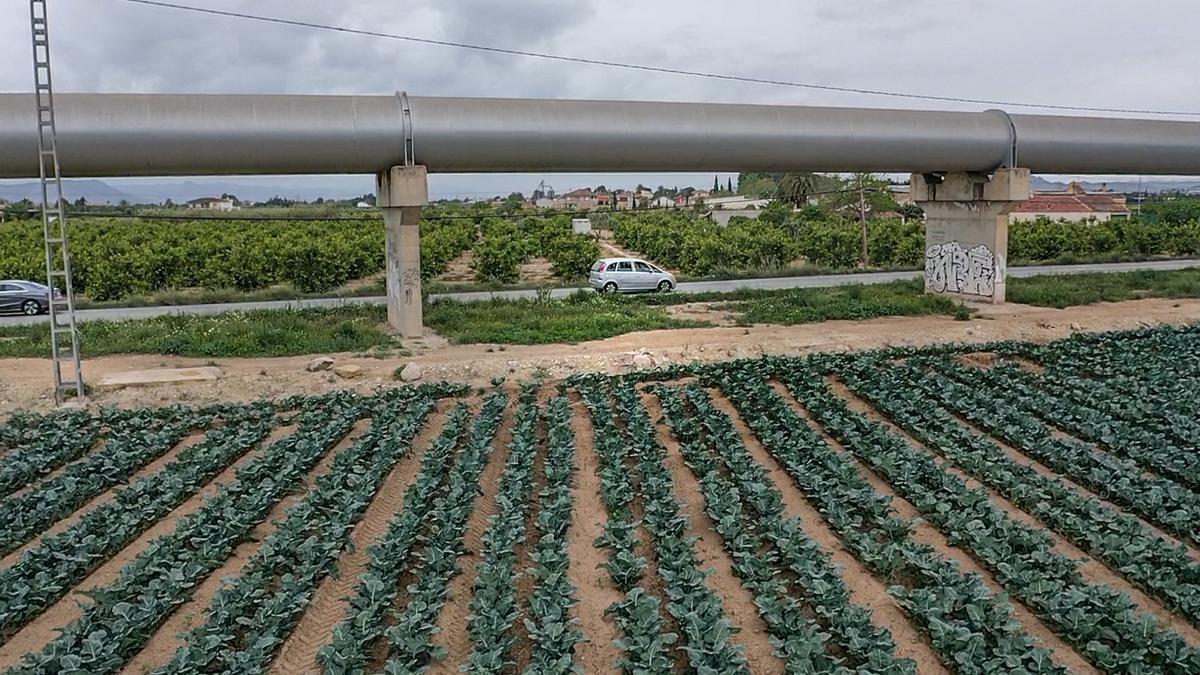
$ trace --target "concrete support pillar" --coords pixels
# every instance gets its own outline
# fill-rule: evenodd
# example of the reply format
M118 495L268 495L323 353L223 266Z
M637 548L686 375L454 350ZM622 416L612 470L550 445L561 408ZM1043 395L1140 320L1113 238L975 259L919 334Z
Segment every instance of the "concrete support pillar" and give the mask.
M992 175L968 173L950 173L942 175L914 174L911 181L911 194L915 203L926 212L925 292L951 295L969 300L1003 303L1005 299L1008 232L1008 213L1030 196L1030 172L1026 169L999 169Z
M377 203L383 209L386 237L386 272L387 312L389 326L403 337L421 337L423 330L419 226L422 207L428 203L428 192L425 166L397 166L377 175Z

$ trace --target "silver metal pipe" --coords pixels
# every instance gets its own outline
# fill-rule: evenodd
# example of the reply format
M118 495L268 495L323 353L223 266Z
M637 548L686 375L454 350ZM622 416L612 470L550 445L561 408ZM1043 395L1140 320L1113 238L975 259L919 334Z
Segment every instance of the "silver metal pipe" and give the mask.
M1018 164L1039 173L1200 174L1200 122L1185 122L934 111L683 103L423 97L409 97L413 159L433 172L614 171L870 171L882 172L992 171L1010 158L1015 129ZM404 162L406 131L400 96L187 95L57 94L56 99L60 158L65 173L74 176L372 173ZM38 174L32 95L0 93L0 178L30 177Z

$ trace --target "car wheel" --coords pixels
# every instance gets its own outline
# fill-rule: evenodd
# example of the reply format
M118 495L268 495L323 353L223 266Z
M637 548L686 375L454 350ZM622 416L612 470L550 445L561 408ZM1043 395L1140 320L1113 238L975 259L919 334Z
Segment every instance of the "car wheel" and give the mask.
M659 282L657 288L658 292L668 292L672 290L673 286L669 280L663 280Z
M616 283L611 281L604 284L603 288L603 292L607 294L614 294L618 291L618 287Z
M40 314L42 310L40 303L34 300L27 300L22 305L22 311L25 315L32 316Z

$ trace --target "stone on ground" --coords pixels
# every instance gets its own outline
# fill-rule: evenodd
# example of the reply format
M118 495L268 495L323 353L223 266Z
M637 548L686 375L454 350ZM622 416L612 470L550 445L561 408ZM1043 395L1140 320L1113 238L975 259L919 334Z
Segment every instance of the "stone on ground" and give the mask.
M399 376L400 380L406 382L413 382L421 379L423 373L421 367L414 362L410 362L401 369Z
M336 361L331 357L326 356L322 356L313 359L307 364L306 369L309 372L314 372L330 370Z
M336 375L344 379L351 379L361 376L363 370L361 366L350 364L338 366L335 369Z

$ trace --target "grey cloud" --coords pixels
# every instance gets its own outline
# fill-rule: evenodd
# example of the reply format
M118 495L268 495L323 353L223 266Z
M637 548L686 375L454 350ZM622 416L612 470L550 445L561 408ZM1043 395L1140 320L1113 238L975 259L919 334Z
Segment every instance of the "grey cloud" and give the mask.
M1159 107L1200 111L1200 44L1193 36L1198 10L1193 0L1164 0L1133 6L1126 0L1096 0L1082 13L1075 3L1016 0L1000 3L873 0L754 0L739 3L726 0L363 0L300 2L291 0L180 0L198 5L456 41L760 77L969 97L1111 106ZM715 81L505 56L140 7L112 0L55 0L51 5L55 76L59 90L105 91L319 93L389 93L401 88L415 94L616 98L975 109L981 106L934 103ZM0 91L26 91L32 86L25 1L0 0Z

